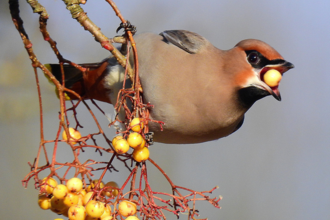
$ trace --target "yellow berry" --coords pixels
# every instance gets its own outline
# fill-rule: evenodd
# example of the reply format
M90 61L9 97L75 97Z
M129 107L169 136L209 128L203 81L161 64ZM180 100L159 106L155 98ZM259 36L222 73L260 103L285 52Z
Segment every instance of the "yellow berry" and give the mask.
M59 199L63 199L67 194L68 193L68 189L65 185L61 184L60 184L56 186L53 191L53 196Z
M100 218L95 218L88 215L85 217L85 220L100 220Z
M86 215L86 212L85 207L84 207L80 205L73 205L75 206L71 206L68 211L68 216L70 220L84 220Z
M75 193L68 192L66 196L64 197L63 202L66 206L70 207L74 205L78 204L79 200L79 195Z
M126 153L129 149L129 145L127 141L125 140L127 139L121 139L117 141L113 146L115 150L118 154L122 154Z
M88 192L83 198L83 205L86 205L89 201L93 194L93 192Z
M271 69L269 70L265 73L263 77L264 81L268 86L273 87L278 86L281 80L282 76L282 74L278 71L274 69Z
M46 177L41 181L42 182L40 183L44 185L41 185L40 190L41 188L41 192L46 192L48 194L52 194L54 189L57 185L57 181L54 178L50 177L51 178Z
M76 204L80 205L84 205L83 202L84 195L80 194L78 194L78 203Z
M103 217L102 215L101 220L112 220L112 216L108 215L104 216Z
M70 192L80 192L82 190L83 186L82 180L76 177L72 177L74 178L69 179L66 184L67 187Z
M60 214L66 217L68 217L68 211L70 207L66 207L66 208L62 210Z
M137 132L141 131L141 130L143 127L144 126L140 119L141 118L135 118L130 122L131 130Z
M83 196L85 196L87 192L85 191L87 190L83 189L78 193L81 194Z
M136 206L136 204L126 200L124 200L119 203L118 210L119 214L125 217L127 217L135 214L137 209Z
M142 147L144 148L137 148L134 150L132 156L133 154L133 159L138 162L140 162L144 161L148 159L150 154L149 149L146 147Z
M146 140L144 139L143 139L142 143L135 148L135 149L140 148L144 148L146 144Z
M87 188L86 190L87 192L91 192L96 186L99 180L97 179L95 180L93 180ZM104 187L104 183L101 181L98 187L100 189L102 189Z
M45 195L43 195L39 194L38 199L38 204L40 208L45 210L50 209L51 205L50 198Z
M143 140L143 139L142 135L136 132L131 132L133 133L130 133L127 139L127 141L130 147L135 148L142 144Z
M69 207L65 205L63 201L63 199L57 199L57 198L53 196L50 201L51 205L50 210L58 214L61 214L63 211L64 210L68 208Z
M140 220L135 216L130 216L125 219L126 220Z
M69 140L73 145L74 145L78 142L74 141L81 138L81 135L79 131L74 129L75 128L69 127L68 130L69 128L69 133L71 137ZM65 129L62 134L62 136L63 140L67 141L68 140L67 133L66 134Z
M108 187L103 191L104 193L102 194L109 197L113 196L117 196L118 194L118 189L114 189L117 188L119 188L118 184L116 182L112 181L111 181L107 183L106 182L105 187Z
M115 145L118 140L123 139L123 136L119 135L117 136L115 136L112 140L112 145Z
M96 218L90 217L88 214L85 218L85 220L100 220L100 218Z
M104 212L105 208L105 204L104 203L99 201L92 200L88 202L85 208L86 208L86 212L88 216L95 218L97 218L101 217Z
M110 216L111 214L111 208L109 204L106 204L104 211L100 218L102 219L102 218L106 216Z

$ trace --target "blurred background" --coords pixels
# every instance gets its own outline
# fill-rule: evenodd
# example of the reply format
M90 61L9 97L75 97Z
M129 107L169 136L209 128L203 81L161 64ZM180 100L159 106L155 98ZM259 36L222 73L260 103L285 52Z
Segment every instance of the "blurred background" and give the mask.
M257 0L248 1L240 0L209 0L199 1L183 0L179 1L141 0L129 1L115 1L124 17L137 27L138 33L147 32L158 33L164 30L185 29L199 33L220 49L230 49L242 39L255 38L265 41L279 51L284 58L294 64L295 68L286 73L280 86L282 101L278 103L273 97L267 97L257 102L246 115L244 124L238 132L226 138L206 143L193 145L170 145L156 144L151 147L151 157L163 168L176 184L200 191L207 190L219 186L212 196L222 195L221 210L214 208L207 202L198 202L197 206L202 217L211 219L264 220L307 220L311 219L326 220L330 219L330 106L329 98L330 90L330 75L328 71L330 43L330 1L322 0L306 1L284 0L271 1ZM58 215L40 209L37 204L37 193L31 181L27 189L22 188L21 181L29 171L28 161L33 162L38 149L40 135L39 130L38 99L33 70L19 35L11 20L7 1L0 1L0 8L0 136L1 140L0 169L0 198L1 202L0 211L2 219L54 219ZM59 49L64 57L78 63L99 61L109 55L76 20L72 19L63 2L58 0L40 0L50 14L48 29L53 39L57 41ZM25 1L20 1L20 8L25 27L34 46L35 53L42 63L58 62L38 30L38 15L33 13ZM120 22L106 1L89 1L83 7L90 17L108 37L113 37ZM59 102L54 93L54 89L39 71L43 98L46 139L54 139L58 125ZM149 166L149 179L155 190L169 190L167 183L156 170ZM85 126L81 134L86 135L94 126L86 110L81 109L79 116ZM106 177L122 184L129 173L123 168L119 167L123 171ZM113 137L114 129L106 127L108 122L104 116L97 114L109 137ZM100 104L105 111L110 113L113 111L110 105ZM85 156L94 158L97 154L91 153ZM168 219L176 219L174 215L168 214ZM65 160L67 155L57 155ZM180 219L188 218L182 214Z

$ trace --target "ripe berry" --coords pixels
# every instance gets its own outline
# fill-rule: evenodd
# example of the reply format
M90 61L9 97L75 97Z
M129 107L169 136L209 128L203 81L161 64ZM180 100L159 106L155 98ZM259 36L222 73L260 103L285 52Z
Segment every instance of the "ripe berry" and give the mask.
M53 191L53 196L57 198L58 199L65 199L63 198L67 195L68 191L68 188L64 185L62 184L60 184L56 186Z
M86 215L86 212L85 207L84 207L80 205L75 205L71 207L70 207L68 211L68 216L70 220L84 220Z
M134 150L132 156L133 154L133 159L138 162L140 162L144 161L148 159L150 154L149 149L146 147L142 147L144 148L137 148Z
M52 194L54 189L57 185L57 181L54 178L50 177L51 178L46 177L42 180L41 184L45 184L43 185L41 185L40 190L41 188L41 192L47 192L47 194Z
M282 76L280 72L274 69L271 69L269 70L264 74L263 79L266 84L271 87L273 87L278 86L281 80Z
M69 128L69 133L71 137L69 140L73 145L74 145L78 142L74 141L81 138L81 135L79 131L74 129L75 128L69 127L68 130ZM65 129L62 134L62 136L63 140L67 141L68 140L67 133L66 134Z
M113 146L115 150L118 154L122 154L126 153L129 149L129 145L128 143L125 139L121 139L117 141Z
M94 179L96 180L93 180L87 188L86 191L89 192L93 190L94 190L94 189L97 185L99 180L98 179ZM104 183L101 181L98 187L100 189L102 189L104 187Z
M126 220L140 220L135 216L130 216L125 219Z
M112 140L112 144L115 145L118 140L123 139L123 136L119 135L117 136L115 136Z
M143 127L143 123L141 122L140 118L134 118L130 123L129 125L132 127L131 130L136 132L140 132Z
M127 217L131 215L134 215L136 212L137 211L136 204L126 200L124 200L119 203L118 210L119 214L125 217Z
M76 177L72 177L74 178L69 179L66 184L67 187L70 192L78 192L82 190L83 186L82 180Z
M78 204L79 200L79 195L75 193L70 192L69 191L65 197L64 196L63 202L66 206L70 207L74 205Z
M50 198L45 195L41 195L41 193L38 198L38 204L40 208L45 210L50 209L51 205Z
M131 132L133 133L130 133L127 139L127 141L130 147L135 148L142 144L143 140L143 139L142 135L136 132Z
M86 211L87 215L93 218L97 218L101 217L104 212L105 208L105 204L104 203L99 201L92 200L88 202L85 208L86 208Z
M112 181L111 181L107 183L106 182L105 187L110 187L108 188L103 191L105 196L111 197L112 196L117 196L118 194L118 189L113 189L115 188L119 188L118 184L116 182Z

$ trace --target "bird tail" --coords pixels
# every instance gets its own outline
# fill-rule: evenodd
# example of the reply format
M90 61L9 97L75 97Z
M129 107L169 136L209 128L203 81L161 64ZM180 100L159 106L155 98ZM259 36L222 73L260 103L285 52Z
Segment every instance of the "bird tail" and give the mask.
M63 65L63 75L61 69L61 65L57 64L46 64L45 67L50 70L56 79L62 84L64 83L65 87L73 91L77 94L83 99L92 99L109 103L114 104L117 102L117 97L118 93L123 87L123 83L125 79L125 69L119 65L114 57L104 59L101 63L89 63L81 64L79 65L87 70L82 71L70 65ZM76 95L68 91L65 95L66 100L76 100L80 98ZM130 79L125 84L127 88L131 86ZM59 92L55 89L57 96ZM51 83L53 83L50 79L46 76Z
M70 65L63 65L64 75L65 76L62 76L61 67L59 64L45 64L45 66L62 85L63 83L63 78L65 87L77 93L78 95L83 96L85 95L85 90L83 84L83 72L76 68ZM79 98L77 97L71 93L65 93L65 99L68 100L75 100ZM53 84L52 80L50 79L48 75L45 74L46 77L51 84ZM55 87L55 91L58 97L59 97L59 93L57 87Z

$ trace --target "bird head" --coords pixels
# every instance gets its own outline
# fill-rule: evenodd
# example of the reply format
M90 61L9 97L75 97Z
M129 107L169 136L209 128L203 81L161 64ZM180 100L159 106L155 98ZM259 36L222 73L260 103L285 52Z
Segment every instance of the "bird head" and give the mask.
M249 39L239 42L232 50L241 57L240 62L236 64L239 66L244 66L242 70L236 71L235 78L236 85L239 85L238 92L240 101L246 106L250 106L256 101L266 96L271 95L280 102L281 98L279 90L279 82L275 85L270 85L265 82L265 74L270 70L275 70L279 72L281 77L285 72L294 67L292 63L288 62L273 48L264 42L258 40Z

